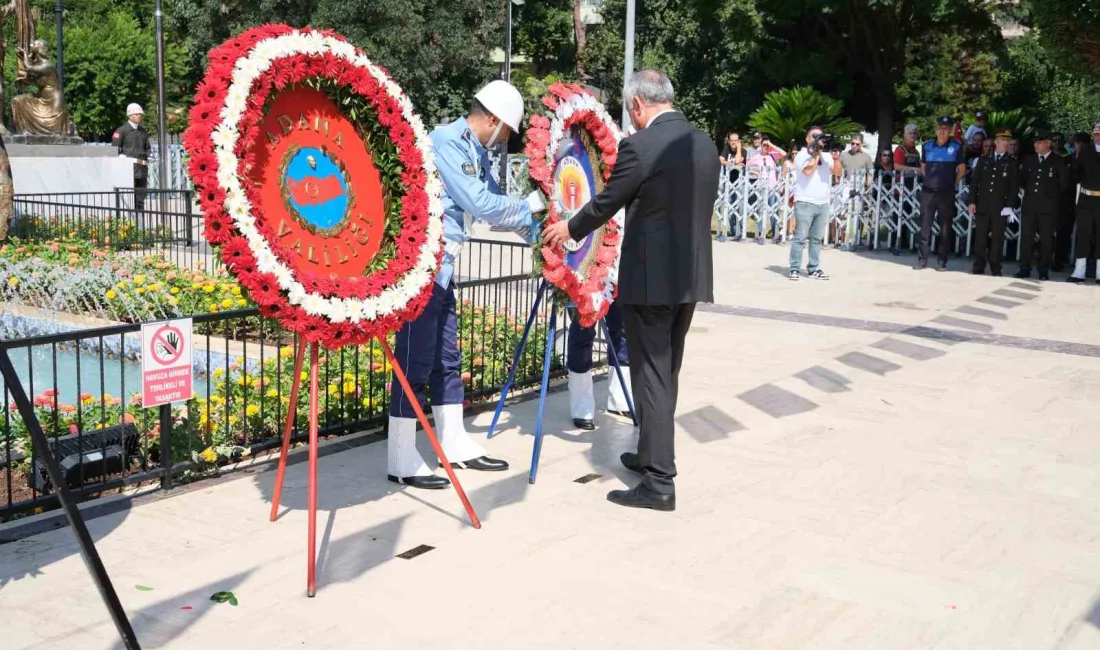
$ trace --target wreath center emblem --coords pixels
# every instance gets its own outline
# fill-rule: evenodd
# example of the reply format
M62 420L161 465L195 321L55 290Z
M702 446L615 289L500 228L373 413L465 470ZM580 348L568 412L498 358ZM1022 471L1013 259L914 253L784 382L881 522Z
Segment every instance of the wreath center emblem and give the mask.
M381 246L385 222L385 205L379 173L357 129L325 94L308 88L297 88L280 93L261 123L265 146L260 148L250 176L263 195L263 210L256 220L272 229L282 249L282 258L291 266L328 277L333 275L347 277L362 275Z

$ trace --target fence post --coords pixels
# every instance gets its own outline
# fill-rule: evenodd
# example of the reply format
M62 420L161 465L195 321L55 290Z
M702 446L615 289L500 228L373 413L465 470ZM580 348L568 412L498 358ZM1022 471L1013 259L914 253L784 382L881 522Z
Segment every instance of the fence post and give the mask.
M192 190L184 190L184 196L186 204L185 220L187 236L186 234L187 247L190 247L194 245L193 227Z
M166 490L172 489L173 485L173 477L172 472L173 468L172 431L173 424L172 419L171 405L162 405L160 408L160 430L161 452L161 463L164 473L162 480L162 488Z

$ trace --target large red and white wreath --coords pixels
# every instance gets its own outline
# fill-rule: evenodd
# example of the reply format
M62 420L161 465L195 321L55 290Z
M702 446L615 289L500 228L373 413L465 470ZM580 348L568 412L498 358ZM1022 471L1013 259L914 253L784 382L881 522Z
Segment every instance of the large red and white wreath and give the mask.
M184 139L190 173L198 191L204 215L206 240L219 247L222 259L266 317L274 318L309 341L332 347L363 342L399 329L404 322L416 318L430 299L432 283L442 255L442 187L433 162L429 137L411 102L383 68L373 64L360 50L332 32L268 25L246 31L210 52L207 74L199 86ZM346 154L366 159L367 177L384 188L376 203L386 208L367 265L357 274L318 273L293 262L304 257L300 239L296 248L280 240L281 225L264 216L265 185L251 175L273 134L263 125L271 106L286 92L314 92L351 125ZM331 254L349 259L354 249L341 250L337 244ZM350 182L344 188L349 204L357 200ZM309 247L310 261L319 262L319 254ZM368 237L352 228L359 244ZM313 264L318 268L330 267L327 247L324 266Z
M584 88L574 84L554 83L541 101L548 110L544 115L534 115L530 118L525 151L529 160L529 175L550 199L542 227L559 222L563 217L558 206L560 190L554 180L558 150L564 136L575 126L584 130L598 151L599 177L599 185L609 179L618 154L618 143L624 137L615 122L600 102ZM566 261L567 251L542 245L541 236L534 245L541 255L543 275L546 280L563 291L576 307L581 326L591 327L604 317L617 294L618 265L621 248L624 213L620 210L607 224L593 235L598 248L583 267L574 270Z

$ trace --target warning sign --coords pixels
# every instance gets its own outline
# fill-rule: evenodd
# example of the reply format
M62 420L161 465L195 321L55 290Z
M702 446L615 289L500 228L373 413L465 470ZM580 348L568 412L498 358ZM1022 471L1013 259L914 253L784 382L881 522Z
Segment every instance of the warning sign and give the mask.
M190 400L193 393L192 319L181 319L164 322L142 324L142 350L141 361L143 377L142 403L145 409Z

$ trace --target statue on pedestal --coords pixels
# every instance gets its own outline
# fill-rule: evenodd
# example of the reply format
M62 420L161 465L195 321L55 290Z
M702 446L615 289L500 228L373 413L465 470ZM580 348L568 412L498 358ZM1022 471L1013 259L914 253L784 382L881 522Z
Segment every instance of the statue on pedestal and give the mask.
M48 45L41 39L32 42L29 51L21 48L17 51L18 60L26 78L36 85L38 90L36 94L21 94L13 98L11 106L13 120L17 133L49 135L67 135L69 130L69 120L62 96L56 67L48 58Z

